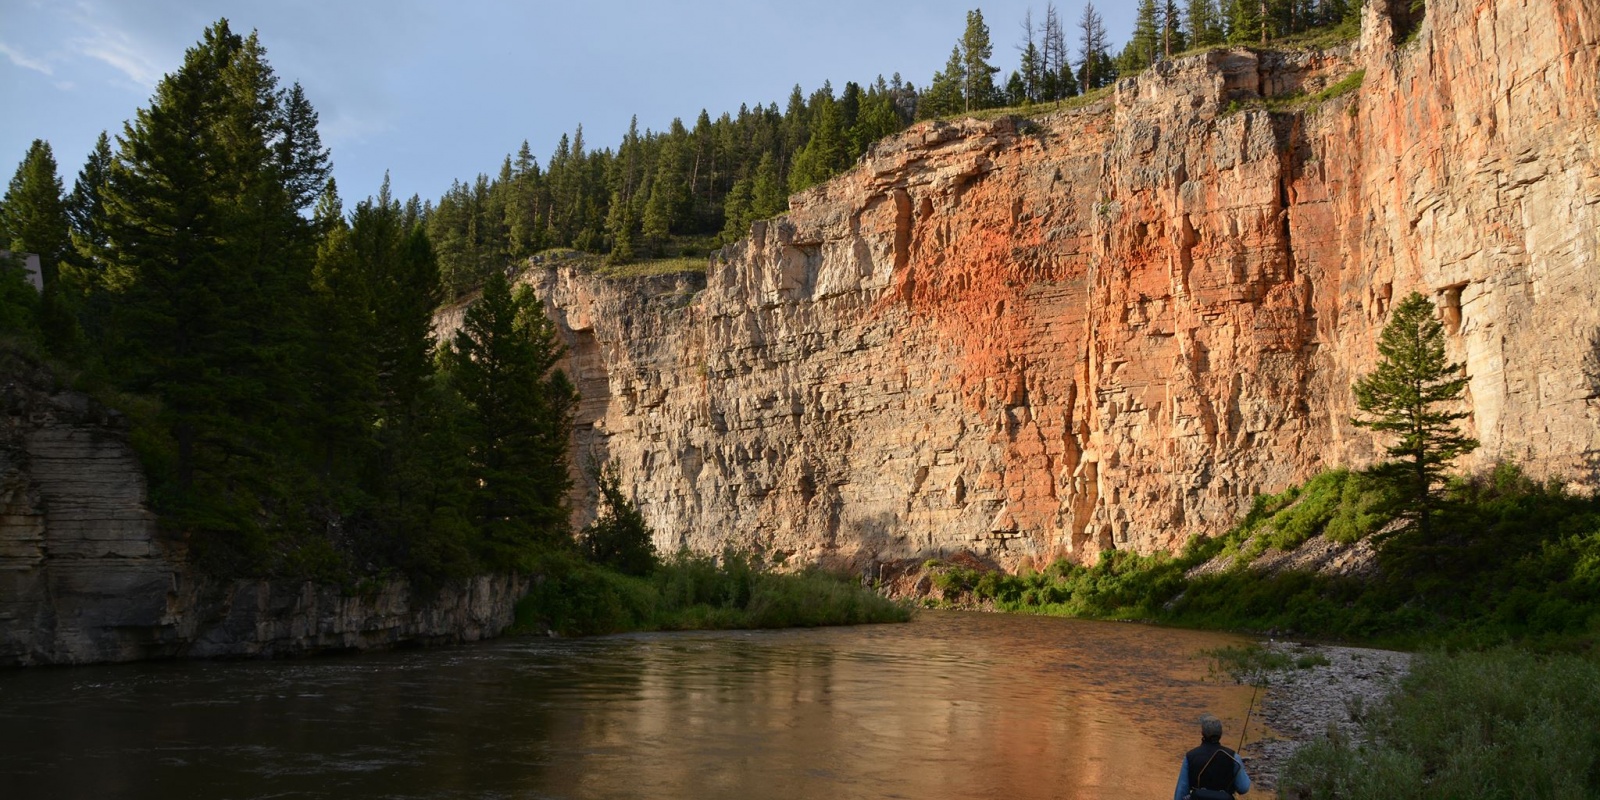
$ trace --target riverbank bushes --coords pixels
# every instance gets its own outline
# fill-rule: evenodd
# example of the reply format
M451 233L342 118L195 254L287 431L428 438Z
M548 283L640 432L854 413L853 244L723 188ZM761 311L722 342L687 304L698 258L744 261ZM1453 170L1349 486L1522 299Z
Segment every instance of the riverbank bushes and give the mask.
M1214 539L1195 539L1178 555L1109 552L1090 567L1060 561L1043 570L1014 576L931 562L933 585L948 604L991 604L996 610L1116 619L1144 619L1185 626L1279 631L1408 647L1430 643L1475 648L1516 641L1541 649L1586 649L1600 633L1600 500L1568 491L1561 483L1532 481L1514 465L1504 464L1486 473L1450 483L1431 537L1392 524L1394 505L1381 486L1360 473L1332 470L1280 495L1262 496L1236 528ZM1269 548L1290 549L1319 534L1343 543L1369 537L1376 546L1376 562L1370 574L1343 576L1253 568L1252 563Z
M663 561L646 575L631 575L563 553L547 553L535 567L535 586L518 606L513 632L575 635L611 633L628 631L804 627L908 621L912 612L905 604L897 603L847 577L815 569L792 573L778 573L752 555L729 551L718 557L680 553Z
M1281 786L1285 796L1313 800L1356 797L1426 800L1450 798L1542 798L1560 800L1600 797L1600 678L1600 660L1571 654L1541 655L1504 647L1493 651L1421 656L1388 705L1364 716L1357 735L1335 733L1302 747L1286 766Z

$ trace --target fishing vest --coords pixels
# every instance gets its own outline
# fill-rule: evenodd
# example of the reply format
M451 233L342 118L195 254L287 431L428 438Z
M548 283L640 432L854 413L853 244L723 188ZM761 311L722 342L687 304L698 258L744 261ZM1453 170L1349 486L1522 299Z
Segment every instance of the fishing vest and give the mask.
M1233 797L1235 790L1235 777L1240 767L1234 756L1234 751L1214 742L1207 742L1189 752L1185 758L1191 792L1197 789L1201 789L1226 792L1226 796ZM1204 797L1196 792L1195 797Z

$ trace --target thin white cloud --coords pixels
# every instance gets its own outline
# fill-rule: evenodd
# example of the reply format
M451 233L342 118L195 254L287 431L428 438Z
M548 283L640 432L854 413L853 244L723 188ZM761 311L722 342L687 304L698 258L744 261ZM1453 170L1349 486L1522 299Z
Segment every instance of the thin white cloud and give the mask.
M77 53L101 61L117 70L139 86L146 88L152 88L164 73L159 60L151 49L122 32L95 26L89 31L90 35L73 39L68 45Z
M124 13L129 9L97 0L79 0L71 6L60 8L60 17L76 35L65 40L65 49L75 55L101 62L111 67L140 89L149 90L158 82L165 72L166 53L156 40L149 25L132 25ZM160 30L158 20L170 19L173 15L170 10L147 8L135 19L156 25L155 30Z
M3 42L0 42L0 54L4 55L15 65L21 68L36 71L48 76L54 74L50 65L42 61L32 58Z

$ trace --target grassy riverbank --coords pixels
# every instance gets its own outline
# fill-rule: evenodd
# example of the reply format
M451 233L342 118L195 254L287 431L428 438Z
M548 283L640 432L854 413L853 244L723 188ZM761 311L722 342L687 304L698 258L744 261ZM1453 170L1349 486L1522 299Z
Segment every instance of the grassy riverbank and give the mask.
M533 633L555 632L565 635L612 633L625 631L803 627L908 621L912 612L907 605L885 598L851 578L816 570L791 573L776 573L750 555L729 552L720 558L682 553L660 563L644 576L627 575L568 554L554 553L543 558L534 571L540 577L531 593L518 605L514 632Z
M1331 471L1280 494L1260 497L1246 518L1222 537L1192 540L1178 556L1111 552L1089 567L1060 561L1041 571L1010 575L951 564L929 563L934 584L946 604L990 604L998 610L1098 618L1149 620L1181 626L1265 631L1407 648L1435 645L1479 649L1512 642L1539 650L1587 650L1600 638L1600 500L1567 491L1561 484L1533 482L1513 466L1503 465L1490 473L1452 483L1434 535L1426 542L1413 532L1390 533L1389 499L1359 472ZM1337 545L1368 539L1375 542L1375 560L1368 571L1346 576L1255 568L1257 557L1270 550L1292 550L1319 534Z
M1361 797L1419 800L1470 798L1533 798L1565 800L1600 797L1600 677L1600 659L1572 654L1538 655L1511 647L1491 651L1421 656L1388 704L1361 715L1359 730L1354 734L1338 732L1304 746L1289 762L1282 777L1282 797L1309 800Z

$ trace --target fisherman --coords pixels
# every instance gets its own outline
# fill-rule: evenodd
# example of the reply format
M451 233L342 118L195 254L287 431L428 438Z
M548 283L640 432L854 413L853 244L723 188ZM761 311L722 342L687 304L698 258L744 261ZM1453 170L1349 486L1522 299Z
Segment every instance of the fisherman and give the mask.
M1231 800L1235 795L1248 793L1251 783L1242 763L1234 751L1220 744L1223 729L1221 720L1208 713L1200 718L1202 744L1187 753L1181 766L1173 800Z

